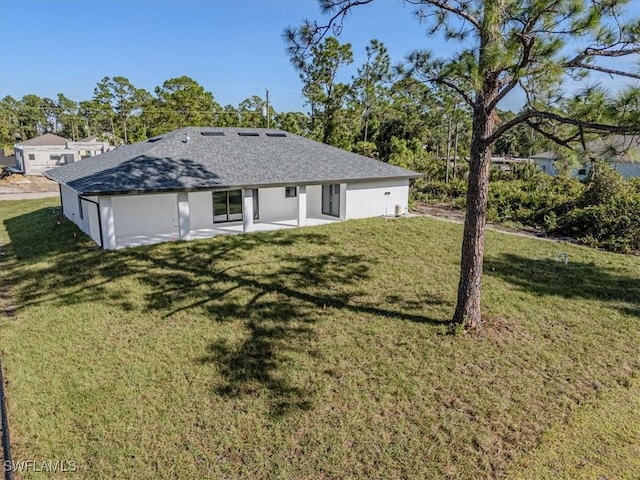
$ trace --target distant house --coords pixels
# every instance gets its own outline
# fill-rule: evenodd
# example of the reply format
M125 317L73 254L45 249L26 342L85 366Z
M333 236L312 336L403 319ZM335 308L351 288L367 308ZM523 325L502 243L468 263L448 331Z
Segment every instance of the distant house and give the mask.
M406 213L408 208L409 180L420 175L414 172L279 130L269 129L213 128L187 127L135 144L121 147L100 156L46 171L45 176L59 183L63 213L106 250L181 239L186 240L224 234L321 224L343 220Z
M525 158L513 157L491 156L491 164L501 171L504 172L512 172L518 165L529 164L533 163L532 159Z
M587 153L582 155L606 161L616 170L626 178L635 177L640 177L640 137L636 136L614 135L604 138L586 143ZM541 170L553 176L557 175L557 170L555 164L557 157L554 152L547 151L533 155L532 159ZM586 177L588 170L588 165L572 168L572 176L582 179Z
M109 150L109 143L100 141L95 137L91 137L77 141L71 141L54 134L48 133L14 145L16 168L25 175L40 175L46 170L59 166L75 162L84 158L92 157L103 153Z

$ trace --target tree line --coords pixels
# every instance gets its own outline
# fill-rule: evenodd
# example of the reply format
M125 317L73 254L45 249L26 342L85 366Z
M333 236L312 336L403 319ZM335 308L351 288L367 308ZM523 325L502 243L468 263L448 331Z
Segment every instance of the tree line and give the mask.
M394 67L385 45L374 38L365 48L364 61L348 81L344 81L344 69L353 63L353 50L349 43L342 44L334 37L329 37L315 47L309 58L295 65L302 83L302 94L309 112L277 112L262 96L253 95L236 105L220 105L214 96L195 80L187 76L168 79L151 92L137 86L123 76L105 77L97 83L92 98L76 102L60 92L55 99L28 94L19 99L7 96L0 100L0 143L6 147L48 132L74 140L94 135L102 137L116 145L134 143L184 126L269 127L281 129L408 168L423 170L427 162L434 158L458 160L469 155L471 113L468 107L457 100L451 91L445 88L433 88ZM524 134L497 147L498 153L518 155L531 150L532 137ZM511 112L500 112L508 118Z

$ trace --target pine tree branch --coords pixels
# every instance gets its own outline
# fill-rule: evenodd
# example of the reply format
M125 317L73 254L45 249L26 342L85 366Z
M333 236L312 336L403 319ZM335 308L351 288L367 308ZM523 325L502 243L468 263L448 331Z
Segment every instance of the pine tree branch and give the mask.
M590 47L581 52L572 59L565 62L563 66L566 68L572 68L581 67L586 59L594 56L614 58L620 57L633 54L640 54L640 47L626 48L621 48L614 50L610 50L616 45L612 45L604 48L594 48Z
M555 143L570 149L574 149L573 148L570 142L574 141L579 135L579 133L572 136L566 139L563 139L552 133L548 132L541 128L540 124L529 119L524 122L530 127L545 137L551 140Z
M335 13L325 25L319 25L315 22L312 23L308 21L301 27L294 28L290 27L286 28L283 34L284 39L290 44L287 50L296 64L301 65L304 60L312 54L308 51L323 40L326 35L331 31L338 35L342 28L342 23L345 17L352 8L371 3L375 0L325 0L321 2L321 6L323 13L330 12L337 8Z
M567 67L572 69L575 68L587 69L601 72L610 74L611 75L623 76L626 77L640 80L640 74L624 71L619 70L611 69L604 67L582 63L572 67Z
M492 111L508 93L513 90L520 80L520 77L517 72L528 65L531 60L531 54L535 41L535 37L529 37L526 32L526 26L523 30L521 37L524 47L520 60L514 69L514 73L508 77L503 81L504 85L494 100L489 104L488 109Z
M529 110L521 113L496 129L491 136L484 140L485 145L491 145L510 129L533 118L554 120L558 123L572 125L584 129L601 132L621 134L640 134L640 125L611 125L584 121L569 117L565 117L551 112L540 111L536 110Z
M456 15L462 19L467 21L473 25L476 29L481 30L481 25L479 20L469 13L458 7L453 6L449 2L445 1L435 0L405 0L405 3L416 5L430 5L440 9Z

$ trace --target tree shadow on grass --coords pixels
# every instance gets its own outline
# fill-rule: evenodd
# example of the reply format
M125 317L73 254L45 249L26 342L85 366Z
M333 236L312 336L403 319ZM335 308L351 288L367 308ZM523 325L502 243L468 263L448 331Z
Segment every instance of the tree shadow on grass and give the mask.
M593 300L611 302L623 312L632 315L640 313L640 271L636 277L617 270L604 268L591 263L571 261L567 264L546 259L536 260L522 256L511 254L504 254L497 258L485 258L484 269L486 275L499 277L505 281L520 288L525 291L538 295L551 295L567 298L582 298L588 300Z
M10 237L12 250L16 258L21 261L32 262L73 251L80 247L97 249L99 248L70 221L63 216L60 206L42 208L34 211L4 220L4 226Z
M222 379L214 388L214 394L227 397L260 396L266 399L273 415L280 416L292 411L313 408L314 387L291 378L295 361L310 358L317 351L315 325L328 311L333 315L350 313L436 325L447 325L447 318L434 319L423 314L428 307L444 303L439 298L416 301L391 290L384 303L372 303L365 285L370 276L371 267L379 261L374 255L350 254L342 251L329 234L303 230L294 230L219 237L201 241L172 243L107 252L88 246L86 239L70 222L52 230L43 238L31 237L31 241L48 241L47 262L36 263L34 259L43 258L13 241L25 238L29 222L5 222L12 241L12 249L17 259L11 273L17 312L31 305L66 306L96 302L129 312L138 309L166 319L192 312L205 315L217 322L236 322L244 333L240 340L222 339L211 343L195 363L214 365ZM137 292L127 290L131 284L118 282L129 277L144 286ZM68 245L69 231L76 232L82 239ZM37 214L31 221L43 221Z
M214 364L224 378L224 384L214 387L218 395L234 398L250 395L266 395L274 417L296 410L305 410L313 407L314 387L297 385L287 377L292 355L309 355L314 349L314 325L328 308L337 313L345 312L386 317L389 321L400 320L440 325L447 323L447 319L433 319L418 313L428 305L440 302L426 300L422 305L395 295L393 305L372 305L362 300L369 293L360 287L370 277L370 268L377 261L364 255L341 253L331 245L329 236L298 232L239 235L230 242L244 244L255 241L267 242L271 245L303 245L302 251L308 250L304 245L325 245L323 251L314 253L274 253L265 261L254 263L238 258L231 262L226 261L217 266L211 259L214 254L207 243L179 250L173 250L170 255L155 255L152 260L154 272L141 278L152 288L145 300L149 308L162 310L166 317L200 308L218 322L233 322L243 319L246 335L239 341L219 340L210 344L205 355L197 360L202 364ZM148 256L143 249L133 249L127 254L144 259ZM402 311L407 307L411 312Z

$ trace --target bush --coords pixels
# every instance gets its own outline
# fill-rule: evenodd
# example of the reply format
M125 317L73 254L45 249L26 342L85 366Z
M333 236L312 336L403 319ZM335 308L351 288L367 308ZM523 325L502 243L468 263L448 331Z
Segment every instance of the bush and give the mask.
M541 229L550 234L571 237L584 244L617 252L640 251L640 179L625 180L607 164L595 164L584 184L574 179L537 174L524 168L520 179L513 175L510 180L495 180L490 183L487 214L487 220L494 222L512 222ZM464 209L466 201L466 180L455 180L447 183L423 180L415 182L415 199L428 202L445 202Z
M556 226L551 232L572 237L585 244L617 252L625 252L640 251L640 192L637 187L640 183L636 181L630 182L625 182L622 176L607 165L596 165L591 171L586 181L585 191L577 201L577 206L563 215L558 221Z
M582 198L583 205L596 205L608 203L613 201L621 195L625 193L629 186L624 180L621 174L616 171L608 164L596 163L590 170L585 181L586 189Z

